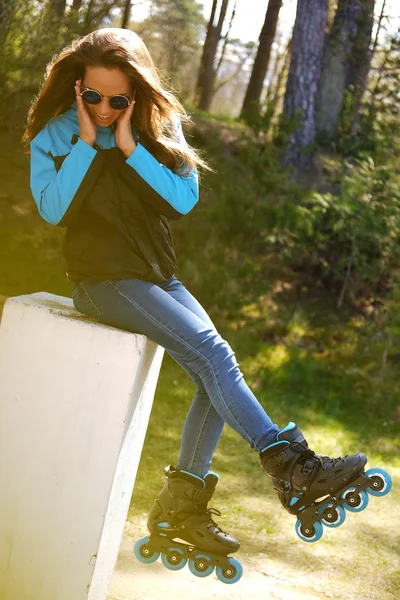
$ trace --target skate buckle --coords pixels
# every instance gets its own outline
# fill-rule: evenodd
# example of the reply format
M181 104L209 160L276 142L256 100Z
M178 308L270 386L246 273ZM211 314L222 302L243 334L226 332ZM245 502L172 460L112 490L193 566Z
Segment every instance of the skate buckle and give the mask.
M311 459L307 459L307 461L305 462L302 470L304 474L308 475L313 471L314 467L314 461Z

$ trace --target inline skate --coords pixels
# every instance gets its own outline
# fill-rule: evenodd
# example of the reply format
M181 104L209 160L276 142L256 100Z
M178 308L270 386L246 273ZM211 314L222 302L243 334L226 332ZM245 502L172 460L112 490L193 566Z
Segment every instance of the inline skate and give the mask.
M368 458L362 452L335 458L319 455L310 450L301 430L292 422L277 433L275 442L271 443L259 453L262 466L272 478L272 482L282 504L289 513L297 515L296 534L305 542L317 542L323 534L323 526L336 527L342 525L346 517L346 511L359 512L367 507L370 495L383 496L390 492L392 485L391 476L382 468L372 468L365 472L363 471Z
M150 535L138 540L134 547L134 554L140 562L151 563L157 560L161 552L161 560L165 567L171 570L183 569L189 559L189 570L198 577L210 576L216 566L216 573L219 580L225 583L236 583L242 575L243 570L240 561L226 555L237 551L240 545L239 541L223 531L213 520L211 515L222 515L217 509L207 507L216 487L219 477L216 473L208 472L204 479L184 470L177 470L171 464L164 469L166 479L163 488L156 498L148 516L147 523Z

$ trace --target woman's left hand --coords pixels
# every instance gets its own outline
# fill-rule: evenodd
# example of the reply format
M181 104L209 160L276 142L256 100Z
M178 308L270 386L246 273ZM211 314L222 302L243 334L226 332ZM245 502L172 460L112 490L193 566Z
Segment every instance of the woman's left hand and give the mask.
M131 122L131 117L133 110L135 102L134 98L133 98L128 108L124 110L117 120L117 127L115 133L115 139L117 145L125 155L128 158L136 148L136 143L133 138Z

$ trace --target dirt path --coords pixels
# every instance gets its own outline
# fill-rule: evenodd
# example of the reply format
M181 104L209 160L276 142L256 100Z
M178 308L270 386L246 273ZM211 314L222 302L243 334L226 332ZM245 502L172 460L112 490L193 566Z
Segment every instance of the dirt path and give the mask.
M191 574L187 566L176 572L167 570L159 559L154 563L148 565L138 562L133 553L133 546L138 536L132 535L131 526L127 524L121 545L115 572L112 581L108 600L164 600L200 600L216 598L223 600L248 600L252 597L256 600L308 600L333 598L332 594L314 589L312 573L301 585L295 572L288 572L287 567L273 563L266 556L251 557L241 554L240 559L244 572L242 577L237 583L230 585L220 582L214 573L203 579L198 578Z

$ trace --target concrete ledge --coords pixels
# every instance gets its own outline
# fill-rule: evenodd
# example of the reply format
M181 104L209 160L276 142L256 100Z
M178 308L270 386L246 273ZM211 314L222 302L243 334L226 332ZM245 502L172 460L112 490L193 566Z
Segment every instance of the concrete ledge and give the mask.
M165 348L140 335L103 325L77 312L70 298L42 292L6 299L0 331L0 599L6 600L106 600L117 558Z

